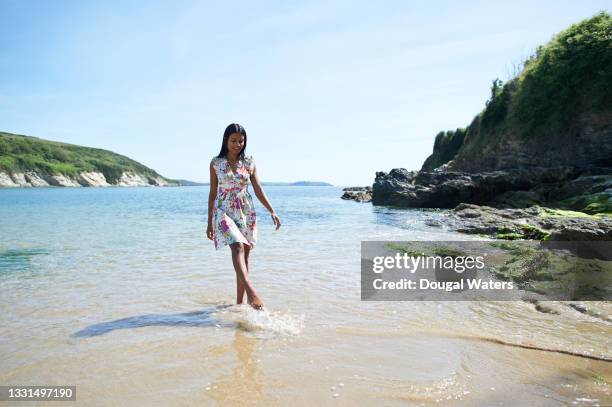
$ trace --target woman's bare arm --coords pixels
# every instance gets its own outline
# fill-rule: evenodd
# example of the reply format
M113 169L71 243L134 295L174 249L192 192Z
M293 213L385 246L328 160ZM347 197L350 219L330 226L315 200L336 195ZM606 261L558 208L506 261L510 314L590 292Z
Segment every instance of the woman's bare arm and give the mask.
M253 170L250 178L255 194L258 199L263 205L270 213L277 230L279 229L281 224L279 218L274 210L265 193L261 185L258 176L257 169L254 163L253 166Z
M208 216L207 237L212 240L213 236L212 235L212 220L214 208L214 203L217 196L218 183L218 179L212 161L210 167L210 189L208 203Z

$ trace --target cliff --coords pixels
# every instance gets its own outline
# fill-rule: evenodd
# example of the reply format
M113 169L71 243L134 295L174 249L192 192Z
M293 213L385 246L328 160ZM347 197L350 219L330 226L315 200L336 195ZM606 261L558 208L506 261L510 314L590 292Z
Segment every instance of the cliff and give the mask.
M372 204L422 208L453 208L448 215L449 225L460 232L486 234L505 239L612 240L612 91L612 17L607 12L600 12L591 18L573 25L555 36L525 61L522 70L506 84L495 78L491 87L491 95L484 108L467 127L438 133L435 139L433 152L424 163L420 171L408 171L402 168L377 173L372 189Z
M589 214L612 213L612 76L612 17L607 12L600 12L591 18L573 25L557 35L528 58L517 76L505 84L497 79L493 81L490 98L485 107L466 128L437 133L432 155L428 157L420 171L393 169L390 173L378 172L373 186L372 203L410 207L452 208L462 203L489 205L499 208L523 208L535 205L542 205L585 212Z
M110 186L173 186L178 184L172 180L163 177L153 170L129 158L107 150L87 147L53 141L22 135L0 132L0 187L26 187L59 186L68 187L91 186L97 187Z
M561 166L583 168L612 166L612 46L612 17L607 12L601 12L591 18L573 25L553 37L549 43L538 47L535 53L525 61L518 75L504 84L498 79L494 80L491 87L491 95L484 109L472 121L467 128L455 131L441 132L436 138L432 155L425 161L422 170L429 171L446 163L448 170L470 172L494 171L523 167L544 167Z

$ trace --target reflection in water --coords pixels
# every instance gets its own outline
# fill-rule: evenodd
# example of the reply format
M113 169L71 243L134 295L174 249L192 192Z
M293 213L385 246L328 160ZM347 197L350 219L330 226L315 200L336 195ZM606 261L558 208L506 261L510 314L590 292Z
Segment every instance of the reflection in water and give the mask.
M237 361L230 372L221 374L211 383L207 385L207 391L209 396L217 402L223 405L252 405L256 403L263 403L265 399L263 389L263 374L259 366L259 361L253 353L259 340L239 329L236 329L231 346L231 349L237 357ZM225 353L230 349L224 349Z

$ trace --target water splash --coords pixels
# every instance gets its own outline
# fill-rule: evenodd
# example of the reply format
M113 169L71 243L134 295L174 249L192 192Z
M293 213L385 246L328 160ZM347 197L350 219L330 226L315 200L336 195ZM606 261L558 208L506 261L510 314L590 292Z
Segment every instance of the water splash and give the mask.
M294 336L300 334L304 326L304 314L300 315L294 315L289 312L273 311L266 309L258 311L245 304L235 305L222 309L216 316L224 321L236 324L238 328L248 332L253 332L260 335L265 334Z

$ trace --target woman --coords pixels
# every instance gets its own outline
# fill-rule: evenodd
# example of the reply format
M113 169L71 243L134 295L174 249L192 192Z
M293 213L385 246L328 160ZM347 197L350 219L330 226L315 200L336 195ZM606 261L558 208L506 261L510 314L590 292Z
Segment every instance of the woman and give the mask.
M256 244L257 236L256 215L252 199L247 189L250 180L257 197L270 213L277 230L281 227L281 222L267 198L259 182L253 157L244 155L247 143L247 135L245 130L241 125L233 123L225 129L220 153L210 161L210 191L208 205L208 216L207 237L214 241L215 249L228 245L231 249L232 261L236 272L237 282L237 303L241 305L246 290L248 304L259 310L263 309L263 303L256 293L248 277L248 261L249 253Z

